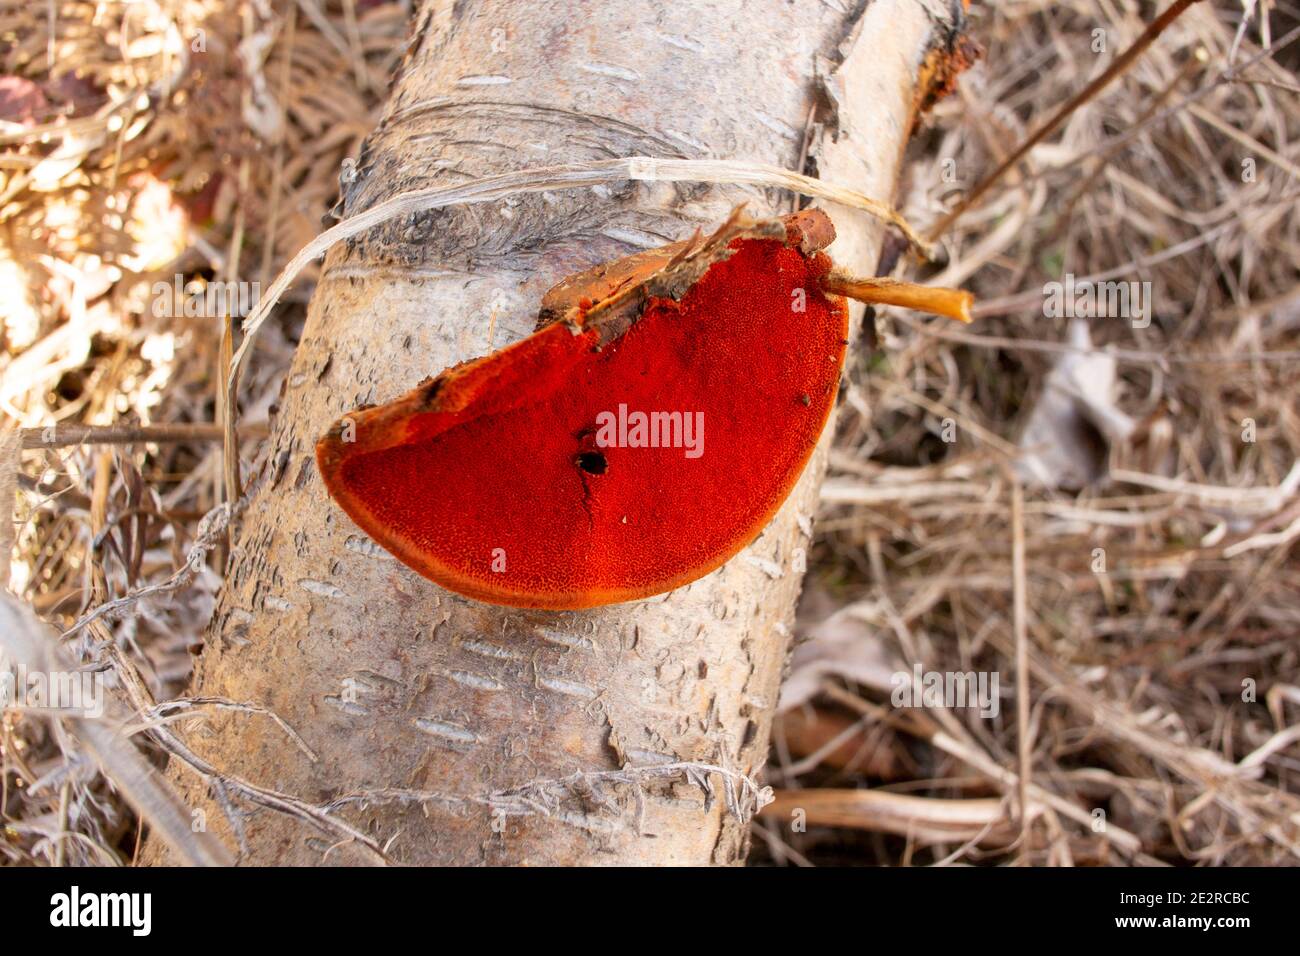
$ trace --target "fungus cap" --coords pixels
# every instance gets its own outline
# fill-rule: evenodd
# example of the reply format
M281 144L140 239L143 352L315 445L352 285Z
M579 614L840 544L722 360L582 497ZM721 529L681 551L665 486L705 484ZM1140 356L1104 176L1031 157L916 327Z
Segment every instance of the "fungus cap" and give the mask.
M847 312L843 298L821 289L832 262L822 251L835 233L822 212L809 211L781 220L748 220L735 213L716 233L609 263L565 279L544 297L536 333L485 357L459 365L388 404L355 412L338 421L317 444L317 458L328 492L361 528L404 563L450 591L492 603L534 608L577 609L642 598L687 584L714 570L755 539L789 495L816 446L836 398L847 341Z

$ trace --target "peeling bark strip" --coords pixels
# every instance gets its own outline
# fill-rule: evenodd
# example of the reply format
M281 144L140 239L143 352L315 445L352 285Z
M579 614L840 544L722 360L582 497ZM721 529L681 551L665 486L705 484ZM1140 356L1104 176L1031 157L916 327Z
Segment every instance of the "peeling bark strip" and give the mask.
M459 599L357 543L357 528L329 502L312 462L314 440L340 415L359 404L389 400L420 378L528 334L541 293L562 276L708 228L742 200L756 216L782 211L787 195L650 181L434 211L387 223L330 253L297 353L264 475L246 517L196 681L200 693L256 701L287 720L320 758L313 762L270 721L222 713L191 739L195 749L216 766L336 812L402 862L430 864L735 863L747 850L747 820L761 800L752 778L762 769L800 579L791 569L805 547L831 429L788 503L750 548L705 579L655 599L582 612L520 612ZM734 4L517 2L430 3L420 6L413 41L382 124L369 138L343 202L349 215L405 190L516 168L630 155L743 158L793 167L806 149L822 175L887 200L917 98L916 75L929 49L948 44L947 2L874 0L852 17L839 4L778 0ZM373 857L290 818L262 811L245 818L246 862L265 864L364 863ZM831 250L837 262L866 274L878 258L879 226L867 215L831 207L839 235ZM194 777L177 776L228 845L236 845L221 809ZM822 137L803 143L820 74L833 92L836 115L818 115Z

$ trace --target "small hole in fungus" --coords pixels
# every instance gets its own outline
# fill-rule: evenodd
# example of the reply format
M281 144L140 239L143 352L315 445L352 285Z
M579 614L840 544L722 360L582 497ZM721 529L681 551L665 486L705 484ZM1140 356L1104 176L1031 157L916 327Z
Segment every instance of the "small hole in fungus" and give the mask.
M579 454L575 460L577 466L589 474L602 475L606 472L608 465L607 459L601 451L587 451Z

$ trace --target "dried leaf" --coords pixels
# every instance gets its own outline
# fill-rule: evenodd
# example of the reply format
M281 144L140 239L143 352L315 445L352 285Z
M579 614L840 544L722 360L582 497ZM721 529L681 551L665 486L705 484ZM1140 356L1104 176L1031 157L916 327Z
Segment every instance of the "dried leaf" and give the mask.
M1136 423L1116 405L1116 361L1109 353L1093 349L1087 321L1075 319L1070 326L1071 351L1066 352L1051 371L1019 443L1024 452L1016 466L1021 477L1028 484L1046 488L1075 490L1096 482L1105 475L1110 445L1128 440Z

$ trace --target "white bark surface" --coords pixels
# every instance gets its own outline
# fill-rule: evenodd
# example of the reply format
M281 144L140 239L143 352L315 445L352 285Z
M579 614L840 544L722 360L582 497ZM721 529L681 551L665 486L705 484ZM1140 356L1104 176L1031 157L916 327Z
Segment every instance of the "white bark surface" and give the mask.
M403 863L733 863L744 859L754 794L740 784L764 765L795 604L831 427L794 495L754 544L718 571L667 596L585 612L529 612L483 605L443 591L376 549L326 496L313 462L314 441L333 420L359 404L385 401L449 365L489 351L530 332L542 292L567 273L716 224L743 198L754 215L790 210L790 196L736 188L632 183L428 213L393 222L330 254L287 385L265 477L246 513L194 691L269 706L293 726L319 757L313 762L268 719L224 712L188 735L193 748L219 768L316 805L367 791L338 812ZM383 123L371 136L345 197L348 214L407 189L517 168L638 154L751 159L797 168L809 115L824 79L834 89L832 123L812 145L822 176L889 201L912 115L918 66L929 49L947 40L946 5L915 0L873 0L863 10L846 1L760 0L745 2L425 2ZM265 808L245 817L246 863L286 864L368 862L372 856ZM843 265L871 274L878 255L880 228L865 215L831 208L840 236L829 252ZM197 776L172 769L219 835L237 846L223 813ZM696 764L726 771L669 772L661 764Z

